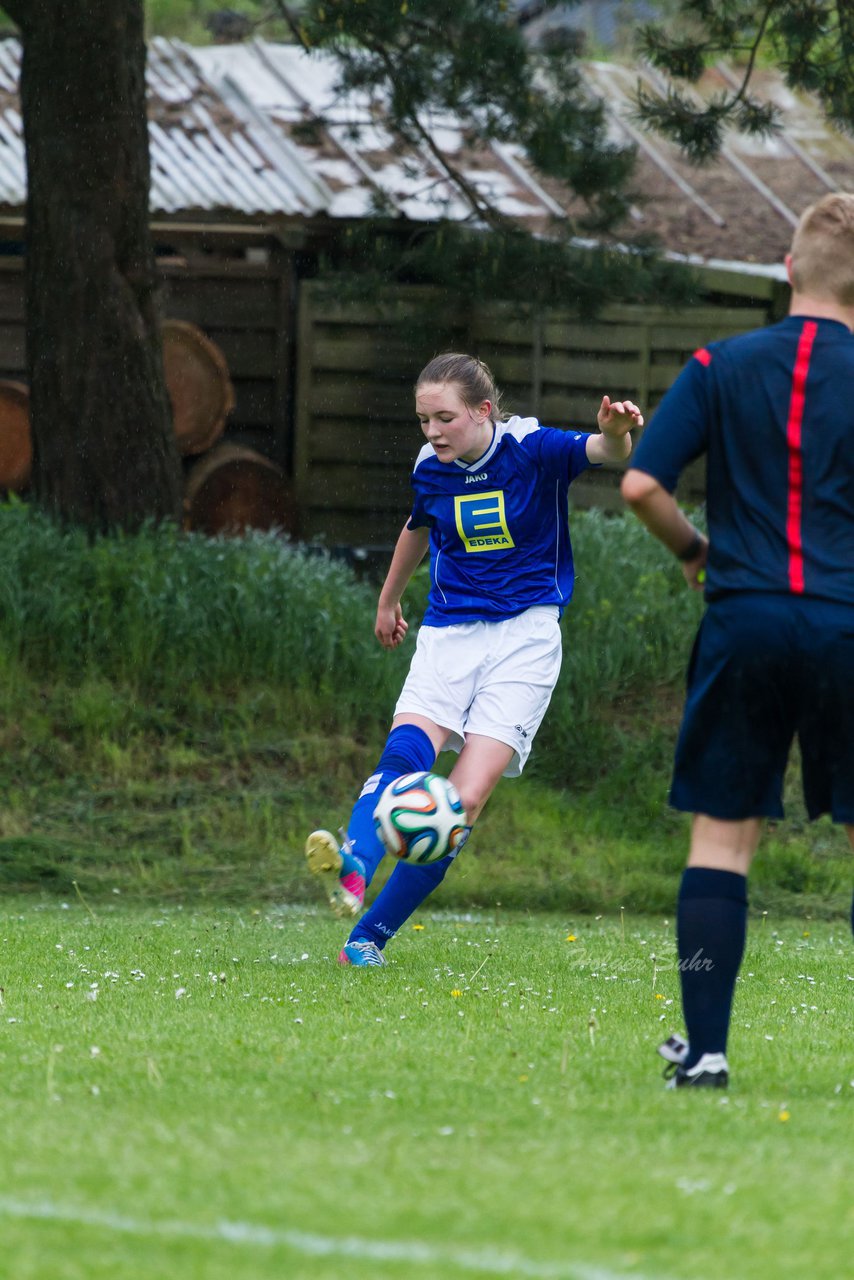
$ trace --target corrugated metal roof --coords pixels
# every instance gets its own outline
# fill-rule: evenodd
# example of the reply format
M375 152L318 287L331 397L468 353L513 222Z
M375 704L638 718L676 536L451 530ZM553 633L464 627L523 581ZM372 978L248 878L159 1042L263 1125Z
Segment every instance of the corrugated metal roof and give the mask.
M151 155L151 210L155 213L238 211L244 214L283 214L308 216L327 209L333 195L320 175L307 166L284 134L256 111L236 116L217 89L210 84L185 45L156 38L149 46L147 68ZM23 135L18 96L20 46L17 40L0 41L0 206L21 209L26 199L26 174Z
M332 56L265 41L198 48L157 38L150 44L147 70L152 166L151 209L161 214L226 212L353 219L382 210L416 222L445 218L473 221L475 215L436 159L437 148L494 207L531 230L543 231L578 206L571 193L533 172L520 148L505 144L471 144L457 119L426 115L422 121L430 141L420 148L404 146L385 128L383 98L337 91L338 65ZM817 103L786 88L779 72L755 71L751 91L776 102L782 112L783 132L765 140L731 133L717 162L692 167L674 144L640 130L634 117L634 90L640 78L652 89L665 87L657 73L646 67L588 61L583 66L588 90L605 102L612 139L638 147L632 218L623 230L627 237L641 229L656 235L667 251L693 259L778 264L788 247L794 222L806 206L829 189L854 189L854 140L828 126ZM25 200L25 165L17 88L20 54L18 41L0 41L0 205L20 210ZM734 72L721 65L706 72L697 89L706 98L731 86Z
M750 92L776 102L782 116L782 132L765 139L729 132L719 159L701 167L691 165L675 145L638 128L633 93L640 79L652 90L668 87L651 68L590 61L582 65L588 90L605 102L612 141L637 146L632 216L622 232L628 237L641 230L658 237L667 251L697 260L779 263L789 246L792 228L805 207L830 189L854 189L854 140L827 124L816 101L788 90L780 73L768 68L754 72ZM228 80L240 98L250 101L294 143L306 164L321 175L335 193L327 211L334 217L367 214L378 200L411 219L472 218L468 206L453 193L432 155L396 146L382 128L383 99L336 93L337 66L333 58L292 46L254 41L246 44L193 49L192 57L218 87ZM509 216L535 230L544 230L552 219L578 209L571 193L532 172L521 149L504 146L469 148L458 121L424 117L433 141L477 188ZM722 65L709 69L697 86L697 102L732 87L736 73Z
M381 207L417 222L436 219L473 220L472 210L429 149L403 146L383 125L383 99L362 93L338 94L338 64L331 55L305 52L301 47L255 40L243 45L217 45L191 50L193 59L239 113L241 101L254 105L295 145L305 164L324 179L334 194L326 212L333 217L362 217ZM521 149L499 144L470 147L457 119L425 114L423 124L433 144L494 207L507 216L541 230L556 216L566 216L562 205L547 193L525 166Z
M151 154L151 210L158 214L230 212L361 218L382 208L412 220L472 219L471 209L425 147L421 150L402 149L384 127L375 102L357 94L342 100L334 91L338 67L330 57L308 55L298 47L262 43L194 49L182 43L158 38L149 45L147 75ZM448 154L477 188L506 215L540 228L563 210L524 168L519 150L503 145L471 152L456 121L427 119L432 142ZM0 41L0 206L20 210L26 199L26 171L18 91L20 46L17 40ZM306 142L306 130L314 130L314 140Z

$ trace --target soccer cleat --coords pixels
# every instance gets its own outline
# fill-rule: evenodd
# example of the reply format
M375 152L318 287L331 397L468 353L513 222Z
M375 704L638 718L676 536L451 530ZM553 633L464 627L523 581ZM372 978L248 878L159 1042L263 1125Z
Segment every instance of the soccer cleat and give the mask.
M341 917L350 917L358 915L364 903L366 884L362 863L348 850L346 838L341 845L331 832L321 829L311 833L306 841L305 854L309 870L324 881L330 907L335 915Z
M725 1055L721 1053L703 1054L695 1066L688 1068L680 1064L672 1064L665 1070L666 1088L673 1089L684 1087L728 1088L729 1070Z
M688 1042L678 1034L674 1033L666 1041L659 1045L657 1051L667 1062L677 1065L682 1065L688 1056L689 1048Z
M382 966L386 963L382 952L374 942L365 939L348 942L342 949L338 957L339 963L343 965L351 965L359 967Z

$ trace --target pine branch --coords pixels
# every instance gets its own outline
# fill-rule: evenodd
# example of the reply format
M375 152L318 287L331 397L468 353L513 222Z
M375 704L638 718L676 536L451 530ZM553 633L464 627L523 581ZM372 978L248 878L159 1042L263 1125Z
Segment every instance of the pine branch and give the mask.
M734 109L738 103L746 100L747 88L753 74L759 47L765 35L772 13L777 6L777 0L768 0L758 26L755 38L751 46L748 61L740 87L730 100L729 106Z
M27 21L32 19L34 10L37 6L30 0L4 0L3 8L10 19L23 32L27 26Z
M703 107L695 107L675 89L660 97L639 87L636 96L636 115L641 123L675 140L692 160L700 162L716 155L723 140L723 129L729 124L749 134L767 135L780 129L779 112L771 103L762 103L748 93L761 48L772 47L789 86L817 94L828 117L844 127L854 131L854 8L850 0L766 0L758 8L749 0L729 0L724 6L702 0L681 0L681 12L693 21L691 36L672 35L654 23L641 29L640 44L650 61L678 79L698 81L710 57L746 51L747 59L739 87ZM748 33L750 39L742 45L737 37Z
M295 39L305 51L311 51L311 46L306 37L297 20L291 12L284 0L272 0L274 8L285 22Z

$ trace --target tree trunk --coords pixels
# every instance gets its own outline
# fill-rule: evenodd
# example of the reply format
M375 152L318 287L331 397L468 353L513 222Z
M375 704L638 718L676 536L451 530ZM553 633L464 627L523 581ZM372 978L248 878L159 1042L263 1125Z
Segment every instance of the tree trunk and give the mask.
M4 0L4 7L22 29L21 99L27 157L27 338L33 444L33 494L40 503L63 520L84 525L92 531L138 527L145 519L177 518L180 504L179 466L164 378L156 299L155 265L148 223L149 157L145 89L145 52L142 0L91 0L76 6L64 0Z

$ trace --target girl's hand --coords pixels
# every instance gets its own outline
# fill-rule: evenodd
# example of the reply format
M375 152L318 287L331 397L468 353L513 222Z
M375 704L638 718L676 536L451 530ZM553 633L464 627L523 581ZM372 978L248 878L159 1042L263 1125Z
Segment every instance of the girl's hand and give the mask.
M612 402L608 396L604 395L597 416L598 426L603 434L611 436L622 436L628 431L644 425L644 419L639 408L632 402L628 400Z
M392 649L398 646L404 639L408 630L408 624L403 617L401 605L399 603L393 607L386 606L381 603L378 607L375 626L375 635L384 648Z

